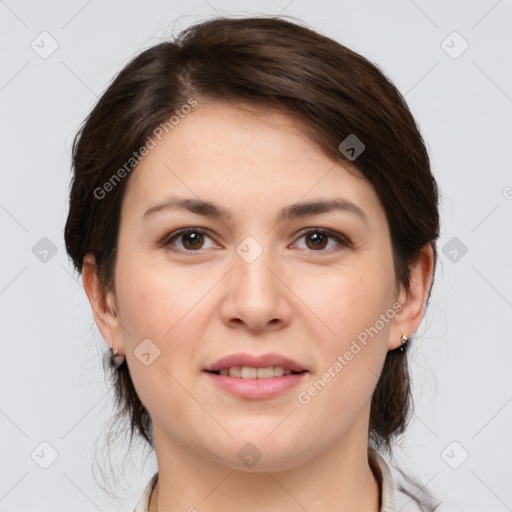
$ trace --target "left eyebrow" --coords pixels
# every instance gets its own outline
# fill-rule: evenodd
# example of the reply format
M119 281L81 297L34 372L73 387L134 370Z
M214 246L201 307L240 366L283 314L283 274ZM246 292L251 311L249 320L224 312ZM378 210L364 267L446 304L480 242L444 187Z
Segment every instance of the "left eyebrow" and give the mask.
M277 220L292 219L305 216L329 212L336 210L352 213L361 218L365 223L369 223L368 217L364 211L357 205L345 199L327 199L307 202L297 203L284 207L279 213ZM151 215L164 210L184 209L196 214L211 217L223 219L230 219L232 216L229 210L212 202L193 198L171 198L148 209L143 215L143 221Z
M283 208L280 214L279 220L296 218L302 216L324 213L336 210L352 213L360 217L365 223L369 223L368 217L362 209L354 203L344 199L330 199L326 200L320 200L298 203Z

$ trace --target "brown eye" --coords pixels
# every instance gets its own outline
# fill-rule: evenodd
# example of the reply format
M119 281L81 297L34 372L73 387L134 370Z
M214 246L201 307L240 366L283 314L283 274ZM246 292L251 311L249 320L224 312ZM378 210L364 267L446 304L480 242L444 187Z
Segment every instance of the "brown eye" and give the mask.
M306 249L315 252L328 252L324 251L329 243L330 239L336 242L328 248L328 250L337 246L342 246L349 247L350 243L343 237L337 233L332 231L318 228L307 230L299 239L306 239Z
M308 247L309 248L314 250L319 249L324 249L327 244L328 238L325 234L317 232L312 232L312 234L306 235L306 240L311 244L307 243Z
M174 233L164 244L164 246L168 247L172 250L176 249L183 252L195 252L204 249L205 239L212 239L203 230L194 228L185 228Z
M187 249L198 249L204 242L202 233L195 232L192 232L181 235L181 239L183 242L183 246Z

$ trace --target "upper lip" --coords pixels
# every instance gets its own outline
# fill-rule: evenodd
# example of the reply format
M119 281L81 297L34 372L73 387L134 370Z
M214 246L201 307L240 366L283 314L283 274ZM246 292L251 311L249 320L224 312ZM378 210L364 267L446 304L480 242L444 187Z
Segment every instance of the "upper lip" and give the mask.
M254 355L242 353L236 353L222 358L205 368L206 371L214 372L223 369L236 366L240 367L244 366L258 368L262 368L274 366L279 366L290 369L295 372L308 371L300 365L300 364L293 360L278 354L270 353L259 355Z

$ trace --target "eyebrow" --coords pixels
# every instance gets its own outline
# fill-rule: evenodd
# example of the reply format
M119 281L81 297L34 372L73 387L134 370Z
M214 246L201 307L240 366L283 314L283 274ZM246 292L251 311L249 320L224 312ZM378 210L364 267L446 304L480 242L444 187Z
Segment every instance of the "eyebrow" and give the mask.
M304 216L324 213L334 211L343 211L355 214L368 224L368 218L365 212L358 206L350 201L343 199L327 199L296 203L285 207L279 212L277 221L288 220ZM142 220L145 220L155 213L167 210L174 210L179 209L186 210L199 215L227 220L231 218L231 214L228 209L205 200L190 198L171 198L150 208L144 213Z

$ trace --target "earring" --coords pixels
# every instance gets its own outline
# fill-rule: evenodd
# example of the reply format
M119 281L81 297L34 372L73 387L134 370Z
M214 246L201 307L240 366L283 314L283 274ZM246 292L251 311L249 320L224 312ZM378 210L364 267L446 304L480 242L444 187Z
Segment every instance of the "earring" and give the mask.
M408 343L409 339L406 335L402 335L401 340L402 345L399 347L399 351L403 353L404 352L405 352L408 346Z
M124 355L120 355L118 349L113 350L113 347L110 347L110 363L113 368L117 370L125 361L126 359Z

